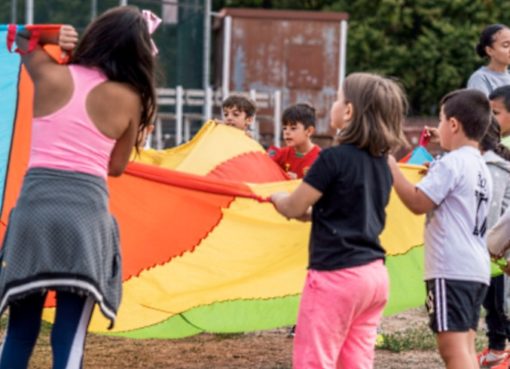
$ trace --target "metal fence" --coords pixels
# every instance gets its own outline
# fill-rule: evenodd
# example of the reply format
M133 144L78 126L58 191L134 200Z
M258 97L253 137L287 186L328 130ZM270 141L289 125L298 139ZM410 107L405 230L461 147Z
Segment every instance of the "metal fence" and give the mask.
M184 89L181 85L174 88L161 88L157 89L158 105L158 112L154 131L148 141L148 146L157 150L179 145L190 140L203 123L210 119L222 120L221 106L224 98L221 89L215 90L209 88L205 90L195 89ZM253 90L246 92L232 92L249 97L255 101L258 110L263 112L255 117L253 125L253 139L261 140L260 121L270 122L273 128L271 135L273 145L279 147L281 138L281 124L280 119L282 111L282 95L280 89L270 93L264 93Z

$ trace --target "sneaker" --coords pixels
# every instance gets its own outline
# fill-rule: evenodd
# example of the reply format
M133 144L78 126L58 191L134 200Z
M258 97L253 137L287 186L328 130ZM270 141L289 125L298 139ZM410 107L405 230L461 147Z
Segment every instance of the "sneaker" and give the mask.
M477 355L477 358L481 368L485 368L496 369L493 367L498 366L497 369L501 369L499 366L501 364L509 359L509 354L506 352L495 353L495 352L487 348ZM501 367L506 369L508 367ZM507 364L508 366L508 361Z
M295 325L291 327L287 335L288 338L293 338L295 335L295 331L296 327Z

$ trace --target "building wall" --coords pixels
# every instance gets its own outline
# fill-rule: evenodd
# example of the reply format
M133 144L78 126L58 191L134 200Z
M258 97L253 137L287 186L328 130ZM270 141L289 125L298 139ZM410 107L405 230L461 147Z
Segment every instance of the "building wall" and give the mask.
M339 81L340 37L340 21L347 19L347 15L342 13L286 11L251 9L223 9L222 20L227 16L232 17L232 26L230 47L229 90L234 91L248 91L252 89L263 92L271 92L279 88L282 92L282 108L298 102L308 102L316 108L318 120L317 131L321 136L333 134L329 128L329 110L336 97ZM220 87L222 78L222 61L216 63L216 85ZM221 41L225 37L224 21L220 23L219 31ZM261 130L273 128L261 121ZM216 48L223 48L223 42L216 43ZM223 54L217 50L215 56Z

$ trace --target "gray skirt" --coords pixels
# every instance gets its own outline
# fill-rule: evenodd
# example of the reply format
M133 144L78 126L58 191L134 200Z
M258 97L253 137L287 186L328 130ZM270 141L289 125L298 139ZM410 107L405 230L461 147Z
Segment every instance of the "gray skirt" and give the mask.
M104 179L91 175L73 172L42 168L32 168L26 173L21 193L15 208L11 211L7 230L0 254L0 315L9 304L30 294L43 292L48 290L69 291L92 296L98 304L101 311L113 326L121 297L122 278L118 228L115 220L109 211L108 200L108 191Z

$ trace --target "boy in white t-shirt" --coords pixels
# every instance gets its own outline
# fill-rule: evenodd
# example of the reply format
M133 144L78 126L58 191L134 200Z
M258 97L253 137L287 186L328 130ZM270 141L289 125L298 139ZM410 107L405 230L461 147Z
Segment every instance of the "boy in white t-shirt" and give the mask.
M431 327L437 338L439 352L447 369L479 369L474 342L481 306L490 281L490 260L486 244L486 225L492 187L491 177L479 150L479 143L489 125L491 110L489 101L483 93L475 90L457 90L445 96L441 101L440 122L438 128L428 130L432 136L438 136L441 147L448 152L440 159L432 163L425 177L415 186L404 177L393 157L388 158L394 180L394 188L404 204L415 214L427 213L425 232L425 279L427 291L427 306Z

